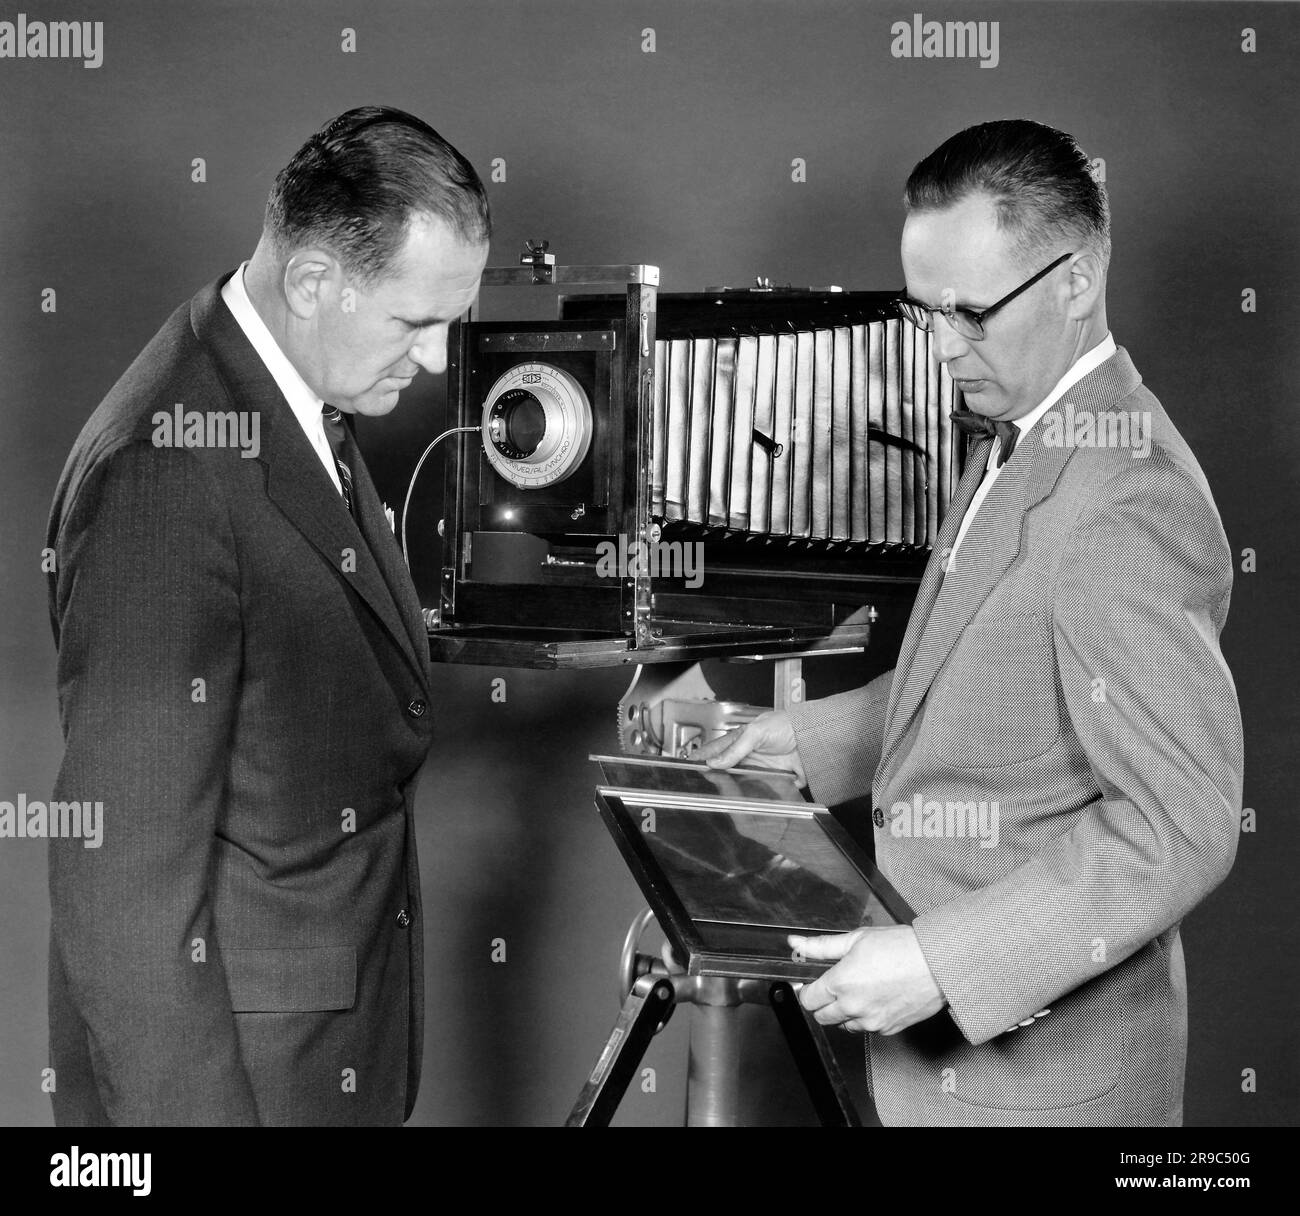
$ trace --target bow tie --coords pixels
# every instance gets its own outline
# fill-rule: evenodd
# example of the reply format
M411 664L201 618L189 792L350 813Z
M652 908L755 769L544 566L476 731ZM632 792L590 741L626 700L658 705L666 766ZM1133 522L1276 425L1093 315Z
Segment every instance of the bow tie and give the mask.
M1013 422L1005 421L996 421L964 408L951 412L950 417L962 432L969 435L982 435L995 436L1001 441L997 463L999 469L1013 453L1020 432Z

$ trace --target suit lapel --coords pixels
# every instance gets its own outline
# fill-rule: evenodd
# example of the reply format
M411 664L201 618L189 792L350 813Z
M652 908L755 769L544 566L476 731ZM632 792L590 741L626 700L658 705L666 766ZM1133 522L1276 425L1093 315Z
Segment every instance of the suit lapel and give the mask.
M987 464L988 440L975 447L936 541L936 550L927 567L901 649L891 692L880 770L884 769L925 698L934 679L977 610L1019 555L1025 514L1051 493L1074 448L1064 445L1046 446L1041 421L1018 444L968 529L952 571L944 575L944 557L953 544ZM1074 385L1065 396L1080 410L1100 412L1126 397L1142 382L1126 351L1120 347L1114 356Z
M963 473L936 538L935 547L923 576L900 650L895 677L891 683L882 761L887 757L896 733L891 727L899 720L899 711L920 644L945 579L945 564L964 517L983 478L992 441L990 437L968 447Z
M261 449L258 458L267 470L267 493L304 537L368 604L427 692L429 677L427 647L421 651L411 610L416 595L404 568L396 569L373 520L375 513L388 531L378 498L358 453L352 466L355 481L364 480L365 507L359 512L360 524L371 533L366 537L348 511L275 382L219 296L224 277L198 294L191 303L191 323L196 335L212 355L237 409L258 412ZM348 551L355 555L355 571L342 569ZM419 604L414 604L414 618L419 619ZM396 546L389 534L389 549Z
M349 466L353 473L354 505L360 529L377 563L383 579L390 592L412 647L412 654L420 660L420 675L427 690L430 679L428 637L424 624L423 610L393 530L385 514L382 501L369 474L349 425L345 444Z

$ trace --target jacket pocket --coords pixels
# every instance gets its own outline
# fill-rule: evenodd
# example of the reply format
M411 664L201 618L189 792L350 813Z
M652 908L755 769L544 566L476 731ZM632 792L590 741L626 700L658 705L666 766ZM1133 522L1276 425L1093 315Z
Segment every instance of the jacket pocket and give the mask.
M278 1012L283 1013L345 1010L352 1008L356 993L356 954L353 946L296 948L259 948L225 947L222 952L234 1012Z
M1131 1034L1124 1011L1117 1006L1113 983L1094 993L1090 1002L1081 1004L1069 993L1056 1002L1046 1017L975 1047L960 1045L952 1060L952 1097L967 1105L1019 1111L1063 1109L1105 1097L1119 1087L1121 1050Z
M924 723L931 756L949 767L967 770L993 770L1033 760L1050 750L1061 737L1063 720L1050 614L1016 613L971 625L957 643L926 701Z

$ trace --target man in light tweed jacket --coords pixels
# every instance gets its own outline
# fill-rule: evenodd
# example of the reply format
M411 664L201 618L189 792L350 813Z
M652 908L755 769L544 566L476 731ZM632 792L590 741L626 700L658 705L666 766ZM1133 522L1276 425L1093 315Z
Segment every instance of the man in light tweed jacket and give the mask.
M963 392L977 438L918 593L896 668L863 688L765 715L700 752L718 767L749 757L796 771L819 801L834 805L871 790L878 864L918 913L913 925L791 941L809 957L839 961L800 998L822 1024L869 1032L869 1079L885 1124L1014 1125L1180 1125L1188 1005L1178 923L1229 871L1235 854L1242 794L1242 733L1234 684L1217 643L1230 603L1231 555L1208 484L1192 452L1107 328L1104 289L1110 242L1107 198L1071 136L1019 119L980 125L957 134L917 166L908 180L902 254L911 317L934 332L936 350Z

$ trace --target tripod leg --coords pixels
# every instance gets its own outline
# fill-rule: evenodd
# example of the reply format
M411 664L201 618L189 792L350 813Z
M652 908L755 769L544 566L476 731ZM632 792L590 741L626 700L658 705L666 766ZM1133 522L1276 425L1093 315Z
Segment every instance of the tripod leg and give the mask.
M608 1126L657 1028L671 1015L675 999L674 987L668 979L645 974L637 980L625 1001L614 1028L565 1125L569 1127Z
M785 982L772 983L769 994L770 1003L808 1092L819 1120L823 1126L860 1126L860 1121L837 1063L824 1037L807 1019L791 986Z

